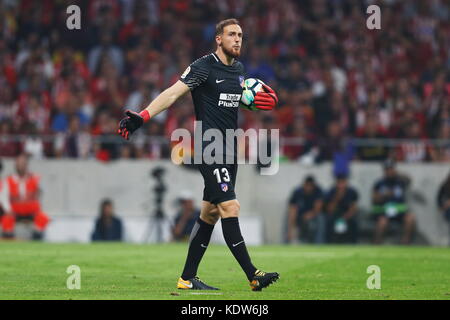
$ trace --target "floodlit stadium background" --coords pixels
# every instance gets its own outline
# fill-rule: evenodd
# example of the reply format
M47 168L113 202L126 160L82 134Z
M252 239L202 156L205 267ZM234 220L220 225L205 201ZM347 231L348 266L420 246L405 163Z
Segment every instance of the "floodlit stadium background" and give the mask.
M240 166L237 190L242 207L242 224L244 236L250 244L277 243L284 241L287 203L290 194L308 174L313 174L325 190L333 185L333 171L350 169L350 182L359 192L359 217L362 242L369 242L373 226L369 218L371 185L382 175L381 162L389 156L399 161L399 170L413 179L408 202L418 219L418 244L446 245L449 241L448 225L436 201L438 190L449 173L450 151L450 7L448 1L201 1L103 0L81 1L24 1L2 0L0 6L0 156L6 165L2 176L14 173L13 158L23 151L31 155L31 170L42 176L42 205L52 219L46 234L46 241L89 241L100 201L106 197L113 198L117 214L125 221L126 240L136 242L155 241L151 218L154 212L154 180L149 172L159 165L166 168L165 182L168 189L165 199L164 239L169 240L169 225L177 209L174 202L183 190L190 190L199 205L203 188L200 175L196 172L173 164L170 160L170 133L178 127L193 130L194 110L190 96L186 96L139 131L128 143L114 133L125 109L140 110L160 92L175 81L191 62L212 50L215 23L225 18L235 17L241 21L244 32L243 62L249 76L268 82L278 93L280 104L275 112L240 112L240 127L245 128L280 128L280 172L274 176L259 176L254 166ZM365 8L373 2L381 7L381 30L367 30ZM67 30L67 6L75 3L82 9L81 30Z

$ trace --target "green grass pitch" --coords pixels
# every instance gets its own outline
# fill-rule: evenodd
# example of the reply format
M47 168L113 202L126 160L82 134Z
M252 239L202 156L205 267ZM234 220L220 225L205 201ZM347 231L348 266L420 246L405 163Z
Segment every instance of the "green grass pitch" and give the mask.
M278 271L281 276L280 280L261 292L252 292L243 273L226 246L211 244L199 268L199 275L206 283L222 288L217 292L182 291L175 288L185 260L187 244L138 245L117 243L81 244L60 244L13 242L0 242L0 299L180 299L184 300L219 299L242 299L246 300L269 299L450 299L450 248L375 246L270 246L248 247L255 265L266 271ZM78 265L81 270L81 290L67 290L66 281L69 276L66 272L69 265ZM378 265L381 269L381 289L367 289L366 284L368 276L367 267L371 265Z

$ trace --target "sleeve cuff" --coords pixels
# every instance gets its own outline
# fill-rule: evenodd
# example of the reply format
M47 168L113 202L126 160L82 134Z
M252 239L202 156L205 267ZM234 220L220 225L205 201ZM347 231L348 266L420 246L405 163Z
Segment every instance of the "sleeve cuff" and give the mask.
M150 120L150 118L151 118L149 113L147 109L145 109L138 114L143 118L144 122L146 122Z

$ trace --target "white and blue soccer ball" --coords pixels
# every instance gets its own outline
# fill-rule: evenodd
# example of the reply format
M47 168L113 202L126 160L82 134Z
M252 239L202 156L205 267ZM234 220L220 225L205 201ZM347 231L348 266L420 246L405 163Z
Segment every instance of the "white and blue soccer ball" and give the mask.
M255 107L254 103L254 101L256 94L260 91L264 91L262 84L266 84L264 82L258 79L254 78L249 78L244 80L243 89L243 91L240 102L240 107L250 110L254 111L255 110L259 110Z

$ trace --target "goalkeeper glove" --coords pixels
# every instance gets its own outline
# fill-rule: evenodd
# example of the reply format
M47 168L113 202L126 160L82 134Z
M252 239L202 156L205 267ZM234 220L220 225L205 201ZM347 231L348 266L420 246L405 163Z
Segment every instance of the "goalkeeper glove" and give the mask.
M258 91L256 95L254 101L255 107L262 110L272 110L278 103L278 98L274 90L267 85L266 84L262 84L264 91Z
M144 110L139 113L129 110L128 109L125 113L127 117L124 118L120 121L119 126L118 133L127 140L129 140L129 135L130 135L139 128L146 122L150 119L150 116L147 110Z

